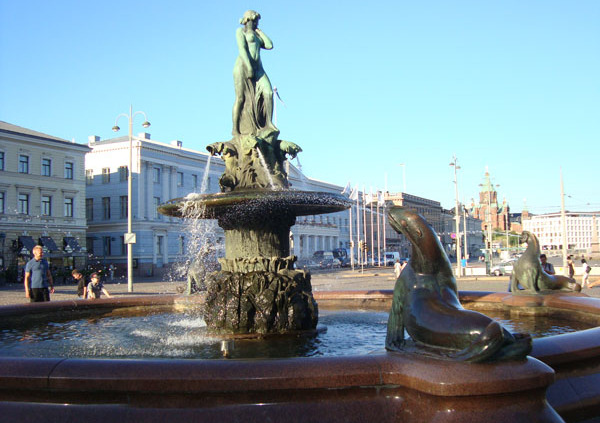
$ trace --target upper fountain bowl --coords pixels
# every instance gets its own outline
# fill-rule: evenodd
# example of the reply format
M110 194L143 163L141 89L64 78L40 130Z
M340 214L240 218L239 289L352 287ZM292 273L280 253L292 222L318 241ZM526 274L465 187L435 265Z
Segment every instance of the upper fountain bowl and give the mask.
M164 215L178 217L195 217L209 219L226 219L232 217L240 218L259 217L268 218L268 215L289 214L296 216L315 215L342 211L350 207L352 203L346 196L335 193L288 190L239 190L230 192L211 194L190 194L186 197L174 199L158 207L158 211Z

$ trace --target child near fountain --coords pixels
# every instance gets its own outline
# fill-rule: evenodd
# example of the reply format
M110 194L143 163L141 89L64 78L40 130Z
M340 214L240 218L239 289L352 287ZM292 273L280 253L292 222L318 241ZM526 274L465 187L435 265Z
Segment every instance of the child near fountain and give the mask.
M83 298L83 299L87 298L87 287L85 279L82 273L77 269L73 269L72 274L73 279L77 282L77 294L78 298Z
M100 277L98 273L93 273L91 276L91 281L87 287L87 299L99 299L103 293L105 295L109 298L111 297L108 291L104 287L100 280Z

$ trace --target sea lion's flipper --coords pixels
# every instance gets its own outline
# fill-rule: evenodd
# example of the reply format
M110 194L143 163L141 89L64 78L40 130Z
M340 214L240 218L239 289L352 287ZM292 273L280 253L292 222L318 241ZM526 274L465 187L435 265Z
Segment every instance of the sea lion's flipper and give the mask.
M394 289L392 304L388 320L385 345L387 350L397 351L401 349L405 342L404 335L405 328L404 323L404 303L406 299L407 288L405 284L410 283L409 281L415 278L414 272L410 268L405 268L397 280Z
M524 334L518 333L516 334L512 334L513 341L505 344L492 358L494 361L511 360L524 358L531 352L532 348L532 337L528 334Z
M451 358L462 361L477 362L485 361L498 352L505 342L504 331L503 327L497 321L491 321L489 324L477 339L466 348L451 355Z

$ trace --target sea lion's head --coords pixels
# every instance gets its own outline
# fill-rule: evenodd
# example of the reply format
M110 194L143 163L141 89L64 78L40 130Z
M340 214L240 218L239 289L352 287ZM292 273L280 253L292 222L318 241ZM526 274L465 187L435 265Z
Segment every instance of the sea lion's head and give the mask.
M520 236L519 241L521 244L524 243L529 243L530 241L530 236L531 236L530 232L527 231L523 231Z
M401 207L393 207L388 212L389 222L393 229L407 237L412 245L412 255L410 263L415 272L427 274L437 273L441 269L450 265L436 233L429 223L417 212Z

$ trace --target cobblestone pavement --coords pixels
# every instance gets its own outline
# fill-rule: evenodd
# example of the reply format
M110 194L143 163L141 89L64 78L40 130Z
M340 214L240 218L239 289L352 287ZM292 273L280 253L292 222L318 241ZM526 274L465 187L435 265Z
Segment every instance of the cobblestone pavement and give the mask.
M312 272L312 279L313 291L354 290L370 290L393 289L395 282L393 271L389 268L383 269L365 269L363 273L359 270L339 270L327 272ZM126 280L104 283L105 287L111 295L117 297L130 296L176 294L183 292L186 284L182 281L167 281L145 278L134 280L132 293L127 292L127 284ZM458 288L462 291L507 291L509 276L496 277L488 276L458 278ZM7 284L0 287L0 305L21 304L30 302L25 296L22 284ZM70 300L77 299L76 292L76 285L59 285L55 287L55 293L51 295L51 300ZM600 297L600 286L595 288L589 288L582 290L586 295ZM590 282L600 282L600 276L590 276Z

